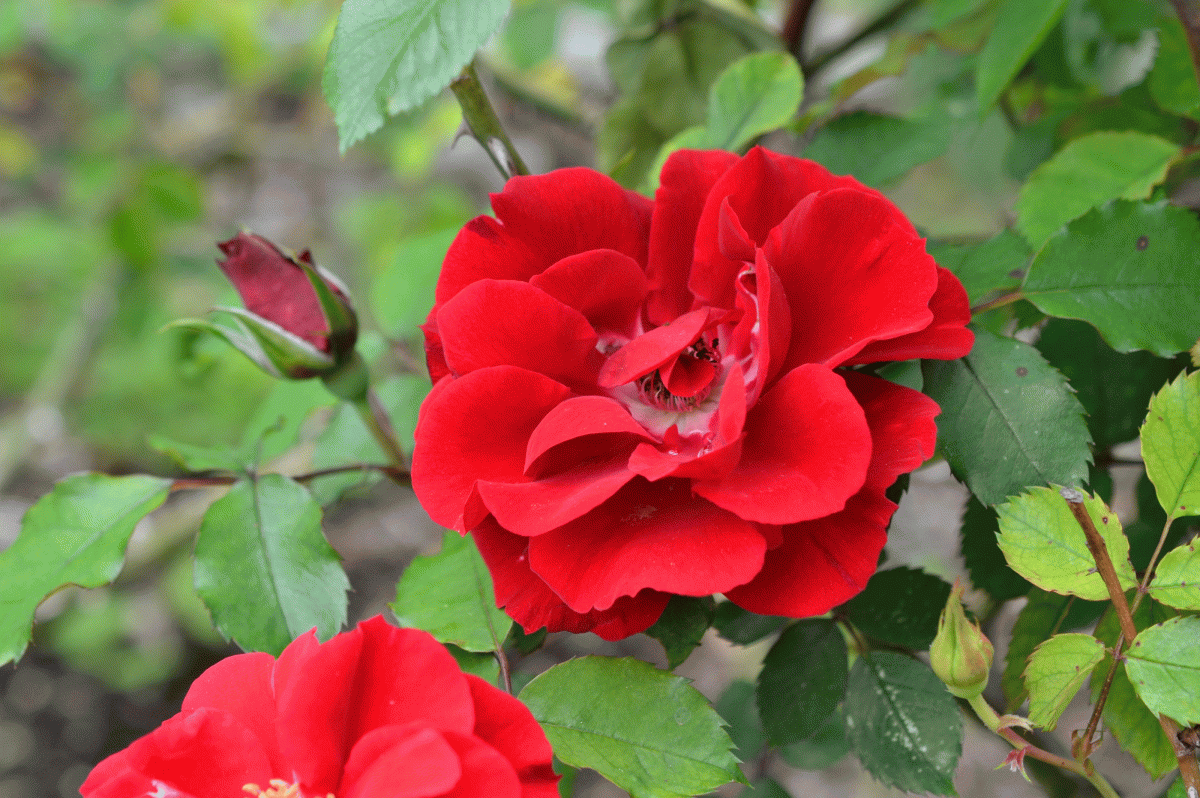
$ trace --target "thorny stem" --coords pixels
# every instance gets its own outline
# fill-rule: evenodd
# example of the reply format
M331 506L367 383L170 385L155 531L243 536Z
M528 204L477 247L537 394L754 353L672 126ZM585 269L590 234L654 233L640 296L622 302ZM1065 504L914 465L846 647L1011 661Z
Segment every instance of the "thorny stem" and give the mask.
M1139 585L1132 609L1135 612L1147 590L1148 584L1154 573L1154 569L1167 537L1168 532L1172 524L1175 519L1175 515L1168 516L1155 549L1144 573L1142 581Z
M1025 298L1024 294L1019 290L1002 295L994 299L971 308L971 312L973 316L1019 301Z
M792 0L790 8L782 29L780 36L788 51L799 60L804 36L810 12L815 0Z
M472 134L480 143L494 164L506 180L515 175L528 175L529 171L504 130L480 82L473 62L469 62L463 69L459 76L450 82L450 87L462 110L463 116Z
M384 451L393 466L407 474L407 461L398 441L394 426L387 411L372 388L368 388L365 400L352 402L366 426Z
M1079 751L1076 755L1085 760L1089 757L1094 749L1092 741L1095 737L1096 730L1109 694L1119 663L1117 655L1123 648L1125 639L1124 634L1120 635L1114 648L1114 660L1097 697L1093 711L1085 730L1084 734L1079 743L1080 747Z
M351 465L327 468L290 477L297 482L303 483L327 476L358 471L378 471L399 482L403 482L409 479L408 472L390 465L368 464ZM219 475L207 477L187 477L174 480L170 486L170 492L228 485L232 485L242 477L231 475Z
M1046 763L1074 773L1088 780L1104 798L1119 798L1119 796L1103 777L1076 761L1052 753L1030 743L1019 735L1014 728L1007 727L1001 728L1001 719L993 709L981 695L968 699L969 704L983 723L990 729L1010 743L1017 750L1024 750L1025 754Z

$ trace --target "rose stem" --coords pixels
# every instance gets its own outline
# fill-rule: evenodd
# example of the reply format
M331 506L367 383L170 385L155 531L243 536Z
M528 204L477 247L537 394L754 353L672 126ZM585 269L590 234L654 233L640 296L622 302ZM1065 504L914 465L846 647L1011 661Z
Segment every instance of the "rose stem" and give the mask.
M800 58L804 34L809 16L814 0L793 0L780 35L782 40L789 52L798 59Z
M398 442L394 427L387 412L373 389L368 387L365 397L351 402L367 427L394 466L403 474L408 475L408 468L405 456Z
M479 80L472 61L465 66L459 76L450 82L450 87L462 110L463 116L472 134L480 143L494 164L506 180L515 175L528 175L529 171L504 130Z
M892 8L868 24L856 34L833 49L820 55L807 62L801 63L801 72L808 78L822 69L832 61L839 57L866 39L888 28L919 4L920 0L902 0Z
M1137 634L1131 610L1128 604L1103 540L1093 523L1083 503L1083 494L1076 489L1064 488L1061 492L1069 507L1085 534L1089 548L1108 591L1120 623L1125 643L1132 643ZM1189 798L1200 798L1200 766L1194 754L1178 737L1180 728L1174 720L1164 715L1158 715L1160 726L1172 745ZM1121 653L1118 649L1114 663L1115 670Z

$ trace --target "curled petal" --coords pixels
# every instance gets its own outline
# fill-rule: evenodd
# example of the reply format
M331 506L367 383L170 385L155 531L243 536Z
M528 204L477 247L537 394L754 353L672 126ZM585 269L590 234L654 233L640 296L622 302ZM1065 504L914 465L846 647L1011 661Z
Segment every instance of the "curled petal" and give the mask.
M580 312L599 334L613 334L628 338L634 335L648 287L647 280L641 266L631 257L610 249L599 249L566 257L530 279L530 284Z

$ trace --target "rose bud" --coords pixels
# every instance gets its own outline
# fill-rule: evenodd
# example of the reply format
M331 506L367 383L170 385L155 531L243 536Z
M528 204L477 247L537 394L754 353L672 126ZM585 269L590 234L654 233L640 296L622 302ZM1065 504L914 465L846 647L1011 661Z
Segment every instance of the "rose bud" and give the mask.
M234 316L239 326L235 329L211 322L190 320L185 324L215 332L273 376L297 379L332 375L340 370L351 360L358 331L357 319L345 287L329 273L315 264L308 249L295 256L282 250L263 237L242 231L235 237L217 245L227 258L217 264L233 283L246 308L217 308Z
M978 697L986 686L993 658L993 646L977 624L967 619L961 600L964 590L962 584L956 583L939 620L938 630L930 649L931 666L935 673L953 695L969 700Z
M954 359L971 351L967 294L953 273L938 266L910 221L881 193L808 161L756 148L743 157L729 152L680 150L668 157L653 201L621 186L607 176L584 167L513 178L491 199L494 215L475 218L460 231L445 257L425 331L428 368L435 385L420 410L412 468L413 489L434 522L473 535L493 577L497 602L527 630L593 632L612 641L644 630L657 620L672 595L722 595L752 613L793 617L821 615L860 592L876 568L894 509L886 490L935 453L937 404L919 392L873 375L873 364L923 358Z
M132 796L170 796L174 798L382 798L397 796L472 798L558 798L551 749L543 731L523 703L480 678L462 673L451 654L425 631L392 627L379 615L321 644L311 631L290 644L277 659L266 653L247 653L226 658L205 671L189 688L180 712L157 729L97 764L80 789L83 798L128 798Z

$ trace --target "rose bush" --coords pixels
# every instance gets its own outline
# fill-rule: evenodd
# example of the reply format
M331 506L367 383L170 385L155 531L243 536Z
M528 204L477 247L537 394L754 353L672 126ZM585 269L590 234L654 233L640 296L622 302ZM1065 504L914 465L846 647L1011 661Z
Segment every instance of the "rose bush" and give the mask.
M756 148L744 157L717 151L680 151L668 158L653 202L584 167L513 179L491 201L496 217L480 216L463 227L446 256L424 335L433 388L421 410L412 470L414 490L435 522L473 534L494 578L497 603L527 629L591 631L612 640L643 630L658 618L671 594L720 594L756 613L800 617L823 613L859 592L875 569L894 507L884 490L934 453L936 404L920 393L854 368L882 361L963 357L972 346L966 294L954 275L937 266L907 218L880 193L810 162Z
M128 748L100 762L80 788L84 798L126 798L149 795L206 798L238 796L369 798L435 798L558 798L550 745L532 715L519 701L477 677L462 673L451 655L426 632L392 627L378 616L321 644L311 632L289 645L277 659L263 652L232 656L211 667L195 681L184 700L181 712Z

